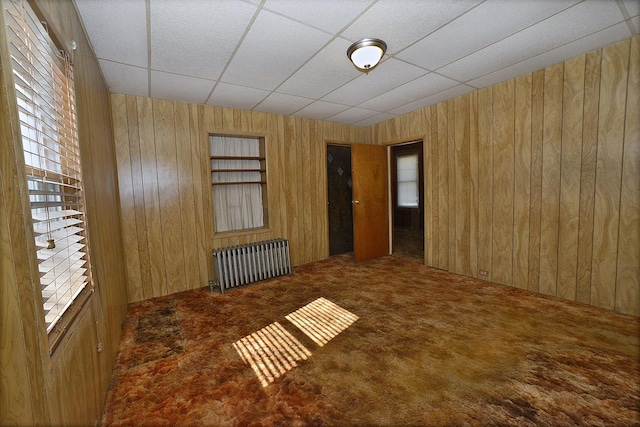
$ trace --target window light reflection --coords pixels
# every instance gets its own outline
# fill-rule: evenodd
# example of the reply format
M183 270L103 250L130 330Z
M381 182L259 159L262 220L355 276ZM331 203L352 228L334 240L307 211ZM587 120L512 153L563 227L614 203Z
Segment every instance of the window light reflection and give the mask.
M315 300L301 308L284 317L291 322L317 344L322 347L341 332L348 328L351 324L358 320L358 316L330 301L322 297Z
M298 361L307 359L313 354L278 323L275 322L235 342L233 346L244 361L251 366L264 388L282 375L296 366Z

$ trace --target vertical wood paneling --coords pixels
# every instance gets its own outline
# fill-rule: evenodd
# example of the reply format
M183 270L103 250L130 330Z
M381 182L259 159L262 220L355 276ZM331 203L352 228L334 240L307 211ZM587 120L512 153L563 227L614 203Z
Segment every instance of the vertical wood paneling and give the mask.
M531 193L530 189L531 179L531 170L532 84L532 74L528 74L515 79L515 118L514 139L514 209L513 214L514 221L513 244L513 286L527 290L529 281L529 253L530 207Z
M52 386L56 390L73 390L78 396L84 398L83 402L93 400L90 406L94 408L92 412L87 411L87 405L70 405L68 401L60 399L52 403L51 414L54 425L91 425L100 418L100 412L102 408L102 393L97 390L98 386L93 369L98 363L98 354L95 349L98 342L91 313L84 311L74 322L76 326L71 334L67 336L64 345L64 357L54 359L51 367L52 375ZM94 305L93 299L88 304Z
M143 180L143 169L141 157L140 131L138 123L138 111L136 98L132 96L126 96L127 112L128 142L131 164L131 173L134 184L133 188L137 246L139 250L140 277L141 283L139 291L130 289L130 293L128 297L130 301L138 301L134 298L148 298L153 295L152 289L151 264L147 233L144 191L144 186L139 185ZM116 145L127 143L123 141L121 142L116 141ZM132 288L131 283L127 287Z
M447 110L447 104L443 102L437 105L438 152L438 180L439 218L439 246L438 250L439 256L439 261L438 268L449 270L449 194L449 175L448 168L450 164L448 160L448 139Z
M558 234L558 265L557 296L566 299L575 300L576 292L576 282L580 196L580 183L583 118L585 57L584 55L565 62L564 74L561 164L560 199Z
M208 264L212 258L210 254L207 250L207 228L205 224L204 209L204 202L206 193L202 189L209 190L209 184L207 180L209 176L207 152L202 150L202 144L200 140L199 111L197 106L193 104L189 106L189 132L191 160L191 164L193 179L192 183L194 199L194 217L196 233L196 241L198 264L198 280L201 286L206 286L210 276L208 270Z
M583 131L581 162L580 193L580 206L579 221L576 284L576 301L589 304L591 297L591 276L593 245L593 222L595 191L596 167L596 156L598 133L598 116L600 85L600 67L602 51L598 50L587 54L585 62L585 75Z
M175 125L175 116L174 105L171 101L153 100L154 120L154 131L156 144L158 189L159 195L161 226L161 240L152 242L157 245L162 241L164 259L162 260L166 282L166 293L174 293L185 289L185 260L182 236L181 213L181 202L178 178L179 177L176 152Z
M626 40L604 48L602 57L596 174L592 273L591 304L613 310L615 306L615 293L620 207L620 189L622 174L622 162L625 122L625 109L619 106L626 106L626 88L628 77L628 68L630 41ZM594 282L599 286L593 286Z
M431 179L429 185L431 186L432 212L432 224L425 223L425 227L431 227L432 243L432 262L431 266L436 267L440 267L440 250L439 235L440 231L439 226L440 222L439 179L439 145L438 130L437 107L433 106L428 108L427 113L430 117L429 122L430 139L432 147L431 168Z
M542 201L543 142L544 106L544 80L545 70L540 70L533 73L532 78L532 119L531 154L530 207L529 248L529 267L528 290L535 292L539 292L540 264L540 248Z
M448 228L448 265L447 269L450 271L455 271L456 267L456 193L455 148L455 99L446 100L447 114L447 138L448 190L448 213L449 217Z
M302 173L301 182L303 185L301 197L302 205L300 210L303 214L303 218L300 224L300 236L304 250L302 260L313 260L313 238L306 230L312 230L312 217L314 213L311 201L311 196L315 191L315 177L312 178L312 172L311 168L312 160L310 153L310 120L306 119L295 120L300 129L299 154L299 161L297 166Z
M301 180L302 170L296 168L299 160L298 155L299 129L296 125L296 117L285 117L284 122L285 157L286 161L285 171L286 173L287 191L290 196L285 199L287 208L288 226L287 235L290 241L291 251L291 262L296 266L302 258L301 252L304 251L303 243L299 232L300 228L301 214L298 208L301 201L301 189L299 188L302 184Z
M470 123L469 112L471 95L464 95L455 99L455 145L455 241L455 272L466 275L471 275L470 258L470 191L469 187L470 175Z
M640 238L640 173L640 122L638 118L640 114L640 38L636 38L631 41L630 51L624 143L621 192L619 238L615 309L619 311L636 315L640 315Z
M120 207L123 231L123 244L131 249L126 266L127 276L127 289L128 297L137 300L143 299L143 294L140 259L139 260L140 249L138 245L137 234L134 189L136 184L132 178L132 167L120 167L118 171L118 179L120 199ZM132 165L128 135L127 106L125 95L114 95L112 99L112 113L114 117L114 134L117 162L124 165Z
M157 160L153 120L154 121L152 100L147 98L136 98L137 102L138 123L139 129L141 162L143 166L142 173L142 181L144 202L145 224L147 231L147 245L149 252L149 260L152 294L144 298L166 294L166 280L164 258L164 250L162 242L162 222L160 214L159 185L156 165Z
M478 181L479 194L478 199L478 263L479 277L491 281L492 249L492 211L493 189L493 147L492 143L493 99L492 87L478 90L478 148L479 152L478 163L483 166L479 168ZM480 275L481 271L487 275Z
M202 212L206 243L206 254L208 278L212 281L215 277L212 253L213 244L211 236L214 236L215 222L214 224L213 210L211 176L210 148L209 135L217 129L216 124L216 113L220 111L219 108L200 105L198 108L199 138L198 145L200 149L201 157L192 161L196 162L199 161L201 166L201 189L203 208Z
M556 295L557 283L558 247L558 227L559 211L561 140L562 132L562 101L563 73L564 63L549 67L545 70L543 128L543 157L540 252L540 267L539 290L542 294Z
M274 135L273 139L273 149L276 157L272 163L277 169L272 168L268 173L275 171L279 178L277 182L276 193L277 196L274 201L274 205L269 206L279 206L278 213L274 212L271 216L277 215L280 219L280 223L278 228L283 238L292 239L288 233L288 225L290 222L286 201L288 196L288 189L285 172L286 168L286 156L284 155L286 148L284 117L280 116L272 116L270 123L271 135Z
M140 181L132 177L134 193L139 192L143 217L132 224L138 231L143 230L147 237L142 245L139 238L127 247L127 251L136 252L143 260L143 249L148 251L150 284L148 290L144 288L144 280L136 285L134 298L144 299L207 285L214 276L211 249L280 237L290 239L292 264L297 265L328 257L326 196L326 145L327 135L348 143L369 143L369 137L365 128L262 113L133 97L127 97L127 114L114 110L114 129L119 129L117 144L130 145L129 154L137 150L139 154L118 158L122 171L140 169ZM267 162L268 227L250 232L215 233L210 179L209 134L263 135ZM119 95L113 95L115 108L119 106Z
M35 420L41 419L44 408L33 408L33 400L38 398L37 394L33 392L34 387L30 380L31 371L37 361L27 353L27 347L22 341L23 326L15 263L14 259L17 255L12 249L10 231L12 226L9 222L10 217L4 203L0 203L0 279L2 283L0 290L0 300L3 304L0 308L0 365L2 369L0 376L0 388L6 393L0 401L0 423L10 425L33 425L37 424ZM0 195L5 199L2 176L0 173ZM13 393L5 392L7 390Z
M432 160L434 153L434 145L432 142L430 130L432 126L431 121L430 109L419 110L423 116L423 120L424 126L427 131L423 141L423 145L424 203L424 263L429 266L433 266L433 231L432 224L434 224L433 217L433 193L432 189L433 185L431 181L432 177Z
M469 187L470 233L469 241L470 275L473 277L479 277L478 272L478 223L479 177L479 165L478 161L479 157L478 134L478 93L477 91L470 94L470 104L469 117L470 121L469 142Z
M639 129L638 46L640 38L636 37L520 77L424 108L418 121L414 112L370 127L370 134L374 144L390 144L413 135L425 134L425 261L429 265L504 284L637 315L640 310L640 229Z
M322 143L321 135L317 135L317 123L311 120L308 122L309 132L309 153L310 179L316 179L321 176L325 176L320 169L324 164L324 160L319 154L319 148ZM322 192L319 188L314 192L312 187L309 193L309 211L310 221L308 230L318 230L318 235L322 237L322 233L320 225L322 217L326 211L326 203L323 207L319 197ZM323 238L314 239L311 235L308 244L311 252L309 260L314 261L322 259L321 252L321 245L314 243L321 241ZM319 180L312 185L319 187Z
M492 141L493 151L493 181L492 234L493 238L492 257L492 281L507 285L512 285L513 257L513 231L514 169L514 105L515 85L513 79L493 86L493 137Z
M191 145L190 118L189 104L175 103L174 107L175 123L175 139L178 180L177 180L180 205L179 217L180 221L184 264L184 282L181 287L184 290L189 289L199 284L204 287L206 283L199 280L199 253L196 226L196 214L193 180L192 149Z

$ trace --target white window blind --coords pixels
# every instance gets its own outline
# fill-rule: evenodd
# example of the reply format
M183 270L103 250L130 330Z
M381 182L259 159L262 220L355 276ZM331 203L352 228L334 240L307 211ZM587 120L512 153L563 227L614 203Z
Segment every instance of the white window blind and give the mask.
M258 138L221 135L210 135L210 143L211 167L215 230L220 232L258 228L265 226L266 176L265 159L262 139Z
M79 149L73 82L73 70L67 55L57 50L43 25L24 0L5 0L5 17L10 48L16 97L17 101L34 233L47 333L61 335L70 321L60 321L67 312L77 312L79 301L87 298L85 290L91 281L85 224ZM85 296L78 298L82 292Z
M397 157L397 202L399 207L418 207L419 201L418 161L418 154L414 154L410 155Z

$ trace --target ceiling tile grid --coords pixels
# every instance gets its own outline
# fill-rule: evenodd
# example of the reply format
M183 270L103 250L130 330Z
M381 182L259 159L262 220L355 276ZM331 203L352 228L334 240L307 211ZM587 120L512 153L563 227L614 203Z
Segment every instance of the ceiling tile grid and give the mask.
M511 78L536 70L638 34L640 29L640 0L628 0L321 0L74 0L110 91L119 93L259 111L366 126ZM346 51L351 43L366 37L382 38L389 47L381 63L367 74L358 71L348 60Z
M210 0L165 1L150 1L150 35L151 69L215 80L220 77L227 63L256 12L258 7L242 2L223 1L215 2L215 8ZM232 15L233 20L226 19ZM196 35L194 29L198 30Z

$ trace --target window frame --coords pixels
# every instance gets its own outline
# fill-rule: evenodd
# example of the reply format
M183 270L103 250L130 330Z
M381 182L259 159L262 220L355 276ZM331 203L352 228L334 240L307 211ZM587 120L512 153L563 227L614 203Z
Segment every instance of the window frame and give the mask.
M420 179L419 154L417 151L412 153L405 153L394 156L395 161L396 181L396 208L405 209L415 209L419 208L421 195L420 194ZM415 157L416 169L416 175L414 180L405 180L401 181L399 177L400 175L399 163L401 158L406 158L408 157ZM414 183L416 191L416 199L415 204L401 204L400 197L400 185L403 183Z
M210 190L213 227L213 235L218 237L223 236L233 236L249 234L270 229L269 216L270 210L268 192L268 165L267 150L268 138L263 134L244 132L235 133L231 132L209 132L207 140L209 175L209 182ZM259 160L260 164L259 171L261 175L259 181L253 180L247 181L246 184L251 185L259 184L261 197L263 224L257 227L232 229L232 230L217 231L215 198L213 194L213 188L217 185L242 185L242 183L236 182L228 184L219 181L214 183L213 176L214 172L221 172L222 168L214 169L213 164L214 159L221 160L222 157L236 158L241 156L227 155L212 155L212 142L214 137L224 137L254 139L258 141L258 156L246 156L253 160ZM250 168L250 171L257 172L259 168Z
M90 254L86 207L84 197L73 66L69 54L59 47L55 37L26 0L3 2L2 12L5 17L5 28L10 56L12 85L19 125L20 149L16 149L20 178L25 184L29 206L28 217L32 226L33 241L27 243L27 249L33 253L33 260L38 264L34 270L40 274L36 280L41 292L36 296L42 310L42 323L49 342L49 354L53 354L94 291ZM53 315L47 311L51 304L63 307ZM50 301L51 294L56 296Z

